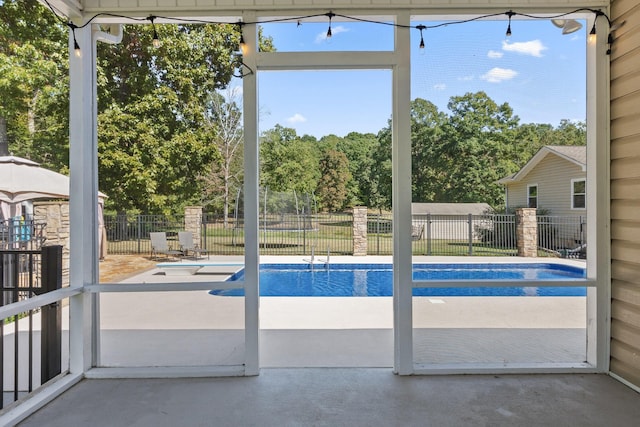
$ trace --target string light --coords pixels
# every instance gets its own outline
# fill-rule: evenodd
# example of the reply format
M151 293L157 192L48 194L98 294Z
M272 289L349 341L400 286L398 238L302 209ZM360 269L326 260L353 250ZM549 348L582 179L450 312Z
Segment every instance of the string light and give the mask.
M610 30L607 40L608 45L607 54L611 54L611 46L614 40L611 32L621 24L613 27L610 19L602 10L587 8L581 8L568 12L545 16L518 13L511 10L501 13L493 13L462 20L444 22L432 25L406 25L383 21L379 21L356 17L338 14L332 12L302 16L278 18L253 22L239 22L240 30L239 48L246 55L246 44L241 30L244 25L256 25L280 22L296 22L299 28L304 20L325 17L329 18L329 25L326 35L327 40L332 38L332 18L337 17L353 21L392 26L400 28L415 29L420 30L420 50L425 48L423 32L428 29L432 29L498 17L505 14L508 18L507 37L511 37L511 21L514 16L520 16L532 19L547 19L551 20L564 18L570 15L581 13L595 13L594 23L588 37L590 44L596 41L596 23L598 18L602 16L606 19ZM99 13L91 17L82 26L76 26L70 22L66 22L61 16L65 16L53 7L48 0L42 0L50 9L59 21L66 25L72 30L74 39L74 49L77 56L81 55L80 48L75 38L75 29L85 27L98 17L102 16L140 22L150 20L153 27L153 46L158 48L161 44L156 30L154 20L159 16L150 16L146 18L138 18L108 13ZM161 19L178 23L216 24L220 25L228 24L228 22L200 19L165 17L160 17ZM254 72L245 64L240 62L240 68L245 67L251 71L243 76Z
M594 23L588 37L588 42L592 44L596 42L597 38L596 29L596 23L594 20Z
M419 48L424 51L425 45L423 37L423 30L426 30L426 26L422 25L419 25L415 27L420 31L420 39Z
M511 10L505 13L508 17L508 26L506 32L506 37L511 37L512 33L511 28L511 20L512 18L515 14L515 12L511 11Z
M76 38L76 34L75 31L77 27L76 25L70 22L66 24L71 28L74 46L74 53L76 57L81 58L82 54L81 50Z
M248 47L247 47L243 34L243 27L244 23L242 22L238 22L237 24L239 28L240 37L239 42L239 48L242 54L246 55Z
M331 25L331 21L334 16L336 16L334 13L330 12L325 15L329 18L329 25L328 30L326 34L326 38L329 39L331 39L332 35Z
M151 23L153 30L152 44L154 48L158 48L161 47L162 43L159 39L159 38L155 25L154 21L156 17L152 15L148 17L148 19Z

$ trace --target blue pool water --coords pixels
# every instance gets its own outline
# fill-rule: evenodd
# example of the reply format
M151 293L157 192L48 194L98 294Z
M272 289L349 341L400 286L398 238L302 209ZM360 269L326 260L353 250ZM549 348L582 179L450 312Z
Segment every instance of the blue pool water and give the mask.
M260 264L260 296L392 296L392 266L388 264L331 264L328 269L321 265L316 265L313 270L306 264ZM413 280L573 280L586 278L584 268L556 264L542 263L524 264L413 264ZM466 287L464 288L414 288L413 296L586 296L586 287ZM243 295L243 289L210 291L215 295L238 296ZM228 281L244 281L244 269L229 278Z

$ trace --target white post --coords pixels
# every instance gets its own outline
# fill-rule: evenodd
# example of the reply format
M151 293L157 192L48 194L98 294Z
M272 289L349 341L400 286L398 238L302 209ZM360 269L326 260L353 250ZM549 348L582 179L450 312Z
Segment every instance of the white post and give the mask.
M74 41L72 31L69 38L70 100L70 269L70 287L80 288L98 282L97 159L97 112L96 101L95 44L92 40L92 31L91 26L75 30L76 39L81 49L81 57L74 55ZM89 293L83 293L70 298L70 372L81 374L97 363L96 299Z
M255 73L243 77L244 144L244 186L245 196L244 200L245 254L245 375L259 375L259 235L259 168L258 115L257 70L256 63L257 37L257 30L255 25L243 26L244 38L247 44L243 60ZM248 22L255 22L255 14L245 14L244 19ZM248 69L240 69L243 74L247 73Z
M411 152L410 89L410 29L395 27L395 49L398 60L393 69L392 173L393 247L393 294L394 316L394 371L401 375L413 374L412 311L412 256L411 233ZM397 15L398 24L410 26L410 15L405 11Z
M610 359L610 312L611 308L610 231L610 174L609 167L610 157L609 148L610 136L609 127L610 121L608 106L605 101L610 99L609 88L609 57L606 53L607 34L609 30L606 19L600 17L597 21L597 41L595 46L587 46L587 157L588 171L586 181L587 193L586 206L588 214L587 219L587 274L589 278L598 280L596 288L587 288L587 361L595 366L600 372L608 372ZM587 25L588 29L594 22L590 19Z

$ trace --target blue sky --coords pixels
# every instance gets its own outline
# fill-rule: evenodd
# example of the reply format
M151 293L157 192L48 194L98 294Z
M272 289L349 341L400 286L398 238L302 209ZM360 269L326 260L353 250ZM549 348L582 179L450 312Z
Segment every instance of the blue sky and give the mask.
M506 38L507 21L483 21L424 30L425 50L419 50L420 32L411 29L412 42L412 98L420 97L435 103L441 111L448 112L447 103L450 97L483 90L497 103L508 102L523 123L547 123L557 126L562 119L586 120L586 78L585 65L587 25L574 34L565 35L548 20L512 20L512 37ZM376 133L386 125L391 115L391 72L385 70L259 72L260 131L264 131L278 124L296 129L298 135L310 134L318 138L332 133L342 137L351 131ZM329 23L264 24L264 33L271 36L278 51L308 51L391 50L393 45L393 28L385 25L333 21L332 27L333 37L328 42L325 37ZM437 22L416 21L412 24L432 25Z

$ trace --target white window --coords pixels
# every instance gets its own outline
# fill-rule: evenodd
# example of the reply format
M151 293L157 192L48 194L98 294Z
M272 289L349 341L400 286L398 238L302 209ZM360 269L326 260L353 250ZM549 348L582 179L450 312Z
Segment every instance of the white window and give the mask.
M530 208L537 208L538 206L538 188L537 184L527 185L527 207Z
M571 179L571 209L586 209L586 179Z

